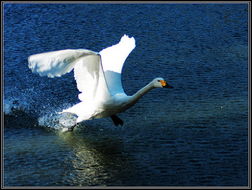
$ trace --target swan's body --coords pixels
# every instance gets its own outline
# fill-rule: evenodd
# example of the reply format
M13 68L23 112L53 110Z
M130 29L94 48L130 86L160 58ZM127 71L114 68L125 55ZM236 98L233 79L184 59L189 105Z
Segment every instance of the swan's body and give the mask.
M59 77L69 72L74 68L74 76L77 83L77 87L80 92L79 97L81 102L69 108L62 111L62 113L67 112L72 113L78 116L76 123L78 123L87 120L98 118L111 117L113 121L116 125L123 124L122 120L118 118L115 114L122 112L132 106L146 93L150 90L156 87L164 88L165 87L172 88L164 80L163 78L156 78L132 96L127 96L122 87L121 78L122 67L127 57L135 47L135 39L124 35L121 39L119 43L105 49L98 53L90 50L82 49L72 50L74 49L63 50L33 55L28 58L29 68L34 72L36 72L42 76L55 77Z

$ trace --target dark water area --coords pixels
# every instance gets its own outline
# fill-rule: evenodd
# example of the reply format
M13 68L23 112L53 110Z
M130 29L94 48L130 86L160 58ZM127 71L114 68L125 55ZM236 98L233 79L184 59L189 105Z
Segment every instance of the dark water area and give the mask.
M182 186L248 186L248 180L248 43L248 4L115 4L28 4L4 3L4 39L3 60L4 140L3 150L4 186ZM126 60L122 74L122 82L126 93L131 95L156 77L164 77L175 89L154 89L140 99L136 105L118 116L124 120L123 127L116 127L109 118L93 120L82 123L73 132L63 133L57 128L58 124L57 112L78 103L78 92L72 72L58 78L41 77L29 71L27 59L30 55L43 52L67 49L90 49L97 52L118 42L124 33L136 38L136 47Z

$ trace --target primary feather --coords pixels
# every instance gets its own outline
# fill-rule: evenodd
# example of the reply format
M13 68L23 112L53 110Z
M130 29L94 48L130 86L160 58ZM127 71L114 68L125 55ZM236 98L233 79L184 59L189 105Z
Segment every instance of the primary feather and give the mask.
M59 77L71 71L75 65L75 61L86 56L91 55L96 55L98 54L94 52L89 50L83 49L78 49L74 50L72 49L68 49L66 50L62 50L49 52L38 54L33 55L28 57L28 66L32 71L37 73L41 76L47 76L52 78L55 77Z

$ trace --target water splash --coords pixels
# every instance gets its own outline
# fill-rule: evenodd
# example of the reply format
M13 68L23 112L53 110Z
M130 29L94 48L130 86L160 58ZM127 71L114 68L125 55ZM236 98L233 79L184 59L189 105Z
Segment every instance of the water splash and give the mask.
M64 104L61 106L56 108L54 107L50 107L50 105L44 105L42 110L39 110L27 101L22 101L22 99L13 98L9 98L11 99L4 100L4 104L3 109L5 116L13 116L10 118L15 118L19 121L18 123L23 120L23 123L25 123L27 119L22 115L26 115L31 118L36 118L38 126L41 126L53 129L60 130L64 128L70 128L76 124L76 122L77 116L74 115L70 113L65 113L59 114L58 112L68 107L70 107L70 104Z
M59 114L56 112L52 113L49 113L38 118L38 122L40 126L44 126L55 129L60 130L66 130L71 128L76 125L76 122L77 116L73 115L75 114L67 113Z

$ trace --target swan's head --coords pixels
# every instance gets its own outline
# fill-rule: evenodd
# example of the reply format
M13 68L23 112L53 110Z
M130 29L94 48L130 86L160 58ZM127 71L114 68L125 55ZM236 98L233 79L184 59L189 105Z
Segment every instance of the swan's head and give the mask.
M162 78L155 78L152 82L155 88L172 88L174 87L170 85Z

